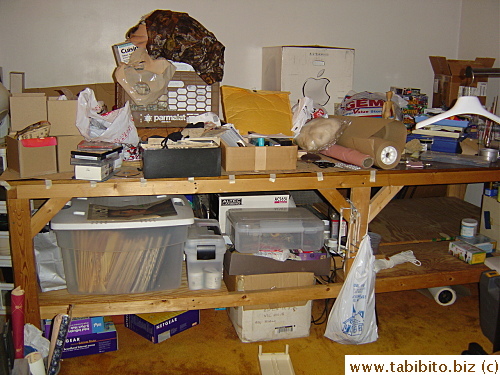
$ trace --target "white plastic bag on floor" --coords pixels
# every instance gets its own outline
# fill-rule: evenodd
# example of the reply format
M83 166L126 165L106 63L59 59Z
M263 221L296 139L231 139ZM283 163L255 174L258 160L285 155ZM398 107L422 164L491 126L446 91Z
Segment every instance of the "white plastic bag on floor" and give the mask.
M378 331L376 319L375 304L375 282L376 274L374 270L374 262L375 258L372 252L369 235L365 235L360 245L360 248L338 296L331 310L325 332L325 337L342 344L364 344L376 341L378 337Z

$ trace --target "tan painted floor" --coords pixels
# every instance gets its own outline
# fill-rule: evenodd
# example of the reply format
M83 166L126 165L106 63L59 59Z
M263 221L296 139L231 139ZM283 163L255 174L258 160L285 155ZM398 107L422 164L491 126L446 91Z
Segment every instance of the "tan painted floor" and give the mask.
M490 354L493 346L480 330L477 285L467 285L471 292L470 296L461 297L451 306L442 306L417 291L393 292L376 295L377 306L379 339L373 343L361 345L343 345L324 338L325 324L311 326L310 337L257 343L241 343L225 311L202 310L200 325L183 332L159 344L153 344L121 325L117 326L119 338L119 351L63 360L60 375L117 374L121 375L150 374L259 375L258 346L263 345L263 352L283 352L287 343L296 375L344 374L344 355L386 354L397 355L459 354L467 349L470 342L477 342ZM324 305L324 301L315 301L313 315L317 320Z

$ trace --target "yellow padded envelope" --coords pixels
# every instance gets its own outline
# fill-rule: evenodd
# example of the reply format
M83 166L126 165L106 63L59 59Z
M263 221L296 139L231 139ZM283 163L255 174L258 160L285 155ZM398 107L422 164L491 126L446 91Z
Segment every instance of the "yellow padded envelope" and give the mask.
M281 133L289 136L293 136L292 127L292 112L289 97L290 92L276 91L252 90L230 86L221 86L221 93L224 116L226 122L231 123L239 130L240 134L244 135L251 131L263 134L277 134Z

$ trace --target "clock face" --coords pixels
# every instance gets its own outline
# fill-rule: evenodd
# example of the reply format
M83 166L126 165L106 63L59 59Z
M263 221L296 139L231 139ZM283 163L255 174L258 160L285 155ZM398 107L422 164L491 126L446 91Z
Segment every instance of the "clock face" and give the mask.
M324 68L317 72L317 76L308 78L304 83L302 89L303 96L311 98L314 102L320 105L324 106L328 103L330 99L330 95L328 94L327 87L329 85L330 81L327 77L322 77L325 71Z

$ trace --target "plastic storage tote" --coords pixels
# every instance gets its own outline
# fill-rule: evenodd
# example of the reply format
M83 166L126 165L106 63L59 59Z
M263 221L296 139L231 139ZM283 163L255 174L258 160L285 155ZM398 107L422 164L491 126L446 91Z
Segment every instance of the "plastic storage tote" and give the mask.
M183 258L183 246L186 239L188 227L194 222L193 210L184 196L164 196L103 197L95 198L73 198L69 207L63 209L52 219L51 224L62 252L68 292L72 294L107 294L136 293L174 289L180 287Z
M227 211L227 226L226 230L236 250L243 253L255 253L262 250L301 249L305 251L315 251L321 249L323 245L323 236L324 226L323 221L308 210L302 207L273 209L232 209Z
M225 242L220 230L218 221L214 219L195 219L195 223L188 228L188 237L185 244L184 251L186 255L186 260L188 283L189 288L193 290L204 289L220 289L221 285L223 259L226 248Z

